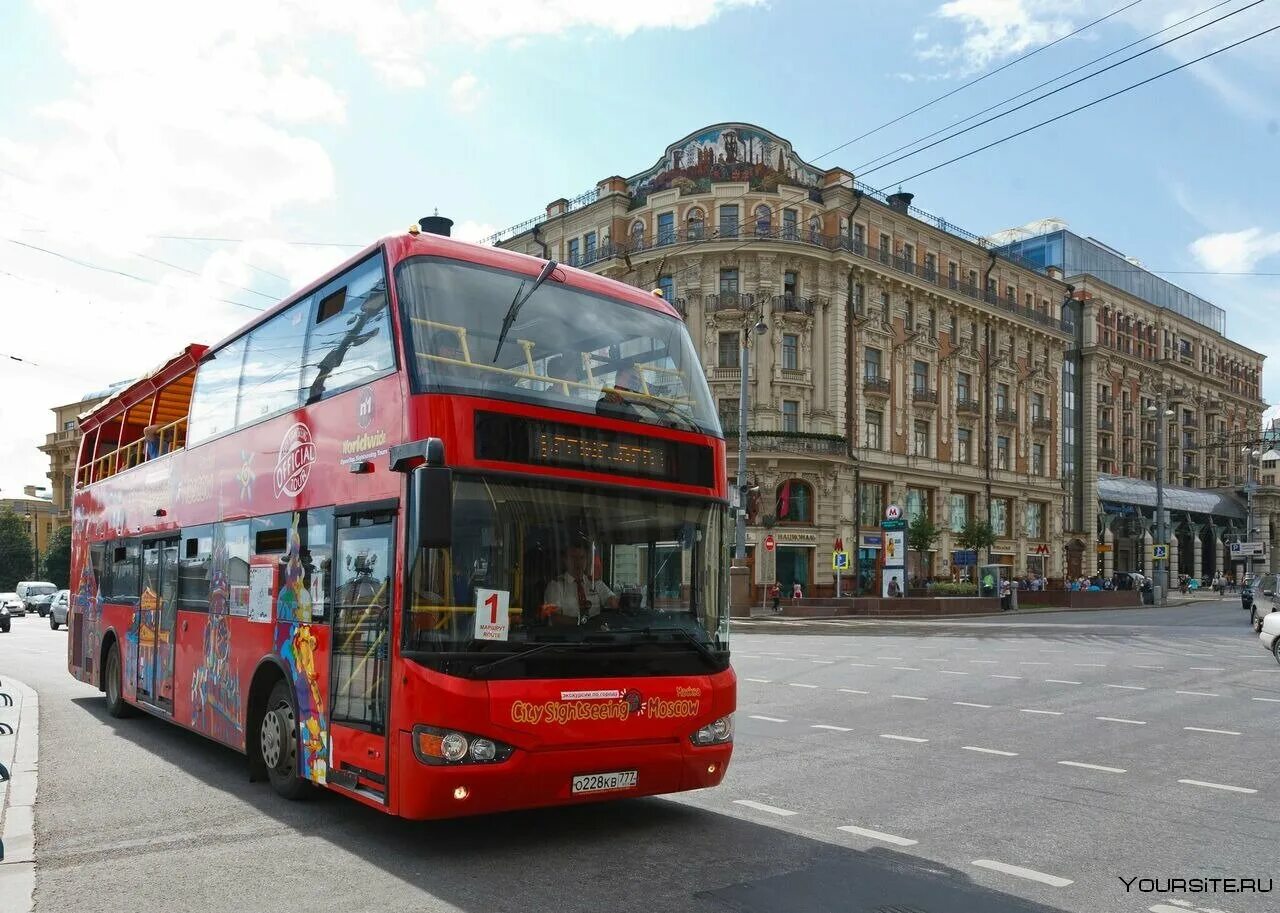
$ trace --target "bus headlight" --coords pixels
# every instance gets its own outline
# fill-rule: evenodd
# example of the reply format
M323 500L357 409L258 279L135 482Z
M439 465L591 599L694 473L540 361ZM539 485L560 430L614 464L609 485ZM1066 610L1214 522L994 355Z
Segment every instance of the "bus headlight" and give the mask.
M691 735L691 740L694 745L703 746L722 744L732 741L734 729L732 713L716 720L701 728Z
M457 765L473 763L495 763L507 760L514 751L514 747L492 739L459 731L417 724L412 731L412 741L415 753L421 762L431 765Z

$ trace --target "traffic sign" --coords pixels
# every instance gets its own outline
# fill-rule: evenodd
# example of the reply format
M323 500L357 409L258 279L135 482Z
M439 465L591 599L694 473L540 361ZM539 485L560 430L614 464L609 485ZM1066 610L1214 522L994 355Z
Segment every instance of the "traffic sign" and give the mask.
M763 541L763 543L765 550L771 552L775 550L776 545L776 541L772 535L767 535Z
M1230 550L1233 557L1245 558L1254 557L1260 557L1264 555L1264 543L1260 542L1235 542L1231 543Z
M1152 547L1152 559L1157 561L1168 560L1168 544L1154 544Z
M850 566L850 561L848 552L842 551L834 551L832 558L832 564L833 570L847 570Z
M886 507L885 514L885 519L890 520L897 520L901 518L902 514L901 507L895 504L891 504Z

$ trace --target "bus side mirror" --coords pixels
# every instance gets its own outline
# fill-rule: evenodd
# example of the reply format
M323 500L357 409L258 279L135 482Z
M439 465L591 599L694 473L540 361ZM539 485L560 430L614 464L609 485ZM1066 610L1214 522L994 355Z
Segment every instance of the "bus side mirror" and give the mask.
M444 466L422 465L413 470L411 487L416 518L418 544L419 548L447 548L451 547L452 529L452 470Z

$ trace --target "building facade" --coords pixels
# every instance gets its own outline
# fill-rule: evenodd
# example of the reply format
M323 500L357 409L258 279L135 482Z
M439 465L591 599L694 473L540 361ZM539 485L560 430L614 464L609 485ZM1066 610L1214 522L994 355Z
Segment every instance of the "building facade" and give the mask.
M1094 239L1075 234L1059 223L1039 232L1012 231L1000 253L1065 279L1072 291L1066 319L1077 339L1066 360L1063 442L1067 498L1068 572L1150 571L1149 555L1154 533L1159 413L1164 412L1166 506L1170 513L1170 569L1197 578L1244 571L1242 560L1232 561L1231 543L1249 539L1280 543L1280 516L1272 518L1269 506L1276 498L1275 478L1265 468L1272 447L1261 442L1263 355L1226 337L1224 310L1144 269L1141 265ZM1250 501L1256 501L1252 526L1260 531L1247 536Z
M737 474L742 341L747 341L748 549L754 584L799 582L808 596L833 592L832 552L838 542L854 555L860 592L879 592L880 523L888 504L900 505L908 519L927 514L943 531L930 553L909 556L909 577L950 579L971 573L956 536L971 518L989 518L998 536L991 558L1015 569L1059 578L1065 570L1061 413L1064 354L1073 346L1073 331L1059 319L1068 288L1061 280L996 253L991 244L911 205L911 194L881 195L839 168L820 170L803 161L783 138L749 124L717 124L670 145L654 166L630 178L610 176L577 200L555 199L541 215L491 238L499 246L563 262L661 292L681 312L699 349L729 444L729 476ZM759 547L771 535L774 551ZM751 329L763 320L764 336Z
M36 495L36 486L25 486L24 497L0 498L0 513L11 511L24 522L33 547L33 559L36 569L47 551L56 528L55 511L50 501Z
M45 443L38 448L49 457L50 465L47 475L49 479L55 527L70 524L73 495L73 483L81 435L78 424L78 417L103 400L110 391L102 391L88 396L76 402L54 407L51 411L55 414L55 430L47 434Z

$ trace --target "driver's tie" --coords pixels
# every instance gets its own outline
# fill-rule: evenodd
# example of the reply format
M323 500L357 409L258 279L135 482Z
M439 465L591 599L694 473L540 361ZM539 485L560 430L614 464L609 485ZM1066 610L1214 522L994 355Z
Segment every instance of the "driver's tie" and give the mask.
M580 612L586 612L590 607L586 591L581 576L575 578Z

